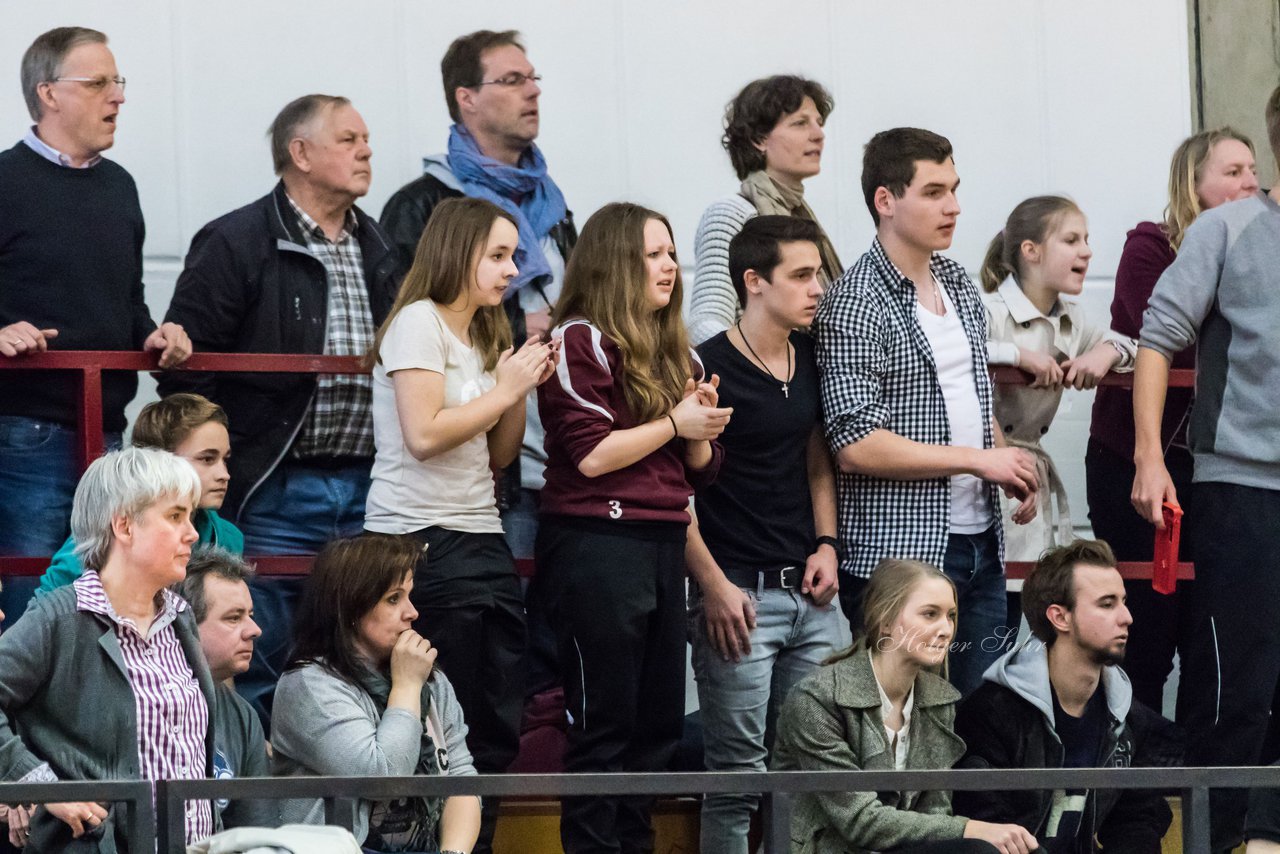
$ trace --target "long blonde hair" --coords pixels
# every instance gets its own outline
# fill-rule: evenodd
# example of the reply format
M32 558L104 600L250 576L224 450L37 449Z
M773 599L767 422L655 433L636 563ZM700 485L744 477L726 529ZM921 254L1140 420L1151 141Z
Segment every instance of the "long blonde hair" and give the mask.
M862 626L854 627L855 637L852 646L831 656L826 663L833 663L869 649L874 653L885 636L884 626L893 622L899 617L912 593L921 582L933 579L944 580L951 589L953 601L958 601L954 582L942 571L928 563L910 559L884 558L877 564L862 594ZM939 670L945 677L947 662L945 658Z
M655 313L646 296L648 275L645 258L644 227L649 220L658 220L672 233L668 220L661 214L632 203L612 203L601 208L586 221L567 267L561 294L552 321L553 326L572 318L585 318L616 344L622 353L625 382L623 392L635 418L644 421L659 418L680 402L690 370L690 348L681 313L684 286L677 268L670 302Z
M377 333L365 360L368 367L381 362L380 347L387 330L398 313L406 306L425 299L447 306L468 290L475 279L476 270L494 223L501 218L516 225L511 216L491 202L476 198L460 197L445 200L436 206L417 245L413 264L404 279L392 308ZM509 321L502 306L482 306L476 310L469 327L472 346L480 352L487 372L496 367L500 354L512 344L512 333Z
M1246 145L1252 154L1256 154L1253 143L1247 136L1227 125L1219 128L1202 131L1187 138L1175 150L1171 163L1168 188L1169 200L1164 213L1164 227L1171 245L1175 252L1179 249L1187 229L1203 210L1196 189L1215 146L1221 141L1236 140Z

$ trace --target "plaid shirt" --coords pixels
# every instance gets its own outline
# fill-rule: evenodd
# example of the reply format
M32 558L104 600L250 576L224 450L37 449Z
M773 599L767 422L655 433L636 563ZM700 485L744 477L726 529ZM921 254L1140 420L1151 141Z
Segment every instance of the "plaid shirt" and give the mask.
M335 241L330 241L316 222L290 199L290 204L298 218L308 250L324 264L329 285L324 355L363 356L372 344L375 330L364 274L362 251L354 233L358 225L354 212L349 210L342 230ZM292 448L294 458L324 456L372 457L374 450L371 399L371 378L366 375L319 375L312 404Z
M814 323L827 439L834 453L882 428L918 443L950 444L950 426L931 347L916 317L916 286L895 267L876 238L869 251L836 282L821 301ZM950 528L950 479L894 480L840 472L837 483L839 529L844 548L840 569L867 578L878 561L886 557L912 558L942 567ZM992 391L986 359L987 318L976 288L961 266L935 253L929 266L953 302L969 341L983 420L984 447L992 447ZM994 519L1000 519L996 486L987 484Z
M119 616L108 599L97 572L90 569L74 582L77 609L103 615L113 622L129 681L135 696L140 778L147 780L204 778L206 767L206 735L211 713L172 624L188 604L170 590L161 590L162 604L144 638L133 621ZM210 801L187 801L183 820L188 843L204 839L213 834L214 825Z

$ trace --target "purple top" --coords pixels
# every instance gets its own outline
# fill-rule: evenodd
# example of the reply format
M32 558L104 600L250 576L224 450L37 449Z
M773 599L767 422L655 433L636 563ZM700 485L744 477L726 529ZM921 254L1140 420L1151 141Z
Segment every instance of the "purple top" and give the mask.
M75 583L77 609L103 615L113 622L135 698L137 721L137 737L141 779L203 779L206 765L205 739L209 723L209 710L198 681L186 659L172 623L187 604L168 589L161 592L163 603L145 638L132 621L118 615L105 594L98 572L89 569ZM187 802L184 821L187 842L196 842L213 834L213 819L209 800Z
M1157 280L1177 256L1162 225L1151 222L1140 222L1128 235L1117 270L1114 296L1111 308L1113 330L1135 339L1140 337L1142 317ZM1105 385L1097 390L1092 413L1090 435L1108 449L1127 460L1132 458L1135 445L1134 415L1131 389ZM1161 445L1167 450L1170 444L1186 448L1186 421L1194 396L1192 388L1170 388L1167 394L1162 424ZM1172 361L1173 369L1195 369L1195 350L1194 345L1177 354Z

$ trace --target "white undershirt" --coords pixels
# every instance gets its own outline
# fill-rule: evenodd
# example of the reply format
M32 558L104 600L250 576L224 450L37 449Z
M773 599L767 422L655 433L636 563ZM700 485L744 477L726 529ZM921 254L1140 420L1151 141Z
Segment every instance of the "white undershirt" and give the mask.
M983 449L985 445L981 408L977 392L970 345L962 324L944 287L934 276L934 285L942 298L945 309L944 315L935 315L917 301L918 320L932 350L949 423L952 446ZM982 534L991 526L993 519L984 482L972 475L956 475L951 478L950 532L961 534Z
M886 739L893 756L895 770L904 770L907 766L907 758L910 741L910 723L914 705L914 686L908 694L903 706L902 713L903 724L899 730L892 729L887 722L893 710L893 705L876 676L876 683L880 698L880 708ZM873 677L875 673L873 665L872 669ZM870 650L867 657L871 657Z

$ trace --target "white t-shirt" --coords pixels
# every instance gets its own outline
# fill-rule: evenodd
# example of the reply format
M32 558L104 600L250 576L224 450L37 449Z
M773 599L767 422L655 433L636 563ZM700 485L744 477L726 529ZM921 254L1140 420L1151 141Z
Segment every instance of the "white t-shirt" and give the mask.
M372 405L376 454L366 506L365 528L373 532L403 534L431 526L472 533L503 533L496 505L486 435L483 431L457 447L423 461L415 460L404 443L390 374L396 370L422 369L442 374L445 380L444 407L457 407L473 400L496 386L495 374L484 371L481 353L463 343L447 326L432 300L421 300L402 308L385 333L380 348L381 363L374 367Z
M917 315L922 329L931 346L949 423L952 446L979 448L985 447L982 413L973 370L972 352L964 329L944 286L935 279L934 283L942 297L945 309L943 316L936 315L917 302ZM972 475L958 475L951 478L950 533L975 534L984 532L992 525L993 518L984 482Z

